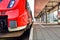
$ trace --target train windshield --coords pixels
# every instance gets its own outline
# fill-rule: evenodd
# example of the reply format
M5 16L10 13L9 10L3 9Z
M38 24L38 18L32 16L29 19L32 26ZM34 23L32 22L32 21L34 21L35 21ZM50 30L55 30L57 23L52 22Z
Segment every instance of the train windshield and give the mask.
M0 10L5 10L14 8L17 4L18 4L19 0L0 0Z

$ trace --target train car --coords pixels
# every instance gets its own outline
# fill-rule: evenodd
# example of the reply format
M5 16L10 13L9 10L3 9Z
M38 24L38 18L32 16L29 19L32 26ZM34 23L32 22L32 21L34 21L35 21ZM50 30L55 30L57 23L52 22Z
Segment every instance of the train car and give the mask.
M26 2L28 0L0 0L0 33L4 32L2 33L4 33L17 31L25 29L29 26L26 25L29 24L29 20L28 22L29 16L28 18L29 14L28 16L29 11L28 13ZM32 17L31 16L31 18L32 18Z

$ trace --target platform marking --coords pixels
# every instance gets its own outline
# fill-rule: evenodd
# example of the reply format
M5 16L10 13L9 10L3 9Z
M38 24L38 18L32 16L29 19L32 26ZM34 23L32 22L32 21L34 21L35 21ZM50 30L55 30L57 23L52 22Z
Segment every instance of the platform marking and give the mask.
M30 33L30 35L29 40L33 40L33 28L32 26Z

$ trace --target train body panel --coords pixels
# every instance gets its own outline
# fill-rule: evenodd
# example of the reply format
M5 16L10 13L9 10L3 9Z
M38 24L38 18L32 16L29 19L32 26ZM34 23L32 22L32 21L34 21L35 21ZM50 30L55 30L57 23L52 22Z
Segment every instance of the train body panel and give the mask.
M7 15L7 19L6 20L7 20L7 23L9 23L7 24L8 26L7 27L8 27L8 31L17 31L17 30L22 30L22 29L25 29L28 23L28 14L27 14L27 10L26 10L26 0L3 0L0 2L0 16L4 16L4 15ZM3 24L2 25L5 23L6 21L4 21L2 22ZM1 26L1 27L3 27ZM5 3L4 3L5 2ZM1 18L2 19L2 18ZM1 21L2 21L2 20ZM4 23L3 22L4 22ZM0 25L1 25L1 24Z

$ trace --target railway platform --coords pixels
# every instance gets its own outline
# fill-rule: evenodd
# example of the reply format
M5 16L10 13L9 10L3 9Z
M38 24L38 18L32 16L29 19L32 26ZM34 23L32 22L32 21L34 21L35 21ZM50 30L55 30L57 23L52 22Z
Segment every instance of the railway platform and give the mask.
M49 24L50 25L44 24L45 25L39 24L34 24L33 27L33 40L60 40L60 25L55 25L57 24L53 25ZM54 28L54 26L55 26L55 27Z

